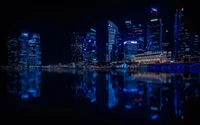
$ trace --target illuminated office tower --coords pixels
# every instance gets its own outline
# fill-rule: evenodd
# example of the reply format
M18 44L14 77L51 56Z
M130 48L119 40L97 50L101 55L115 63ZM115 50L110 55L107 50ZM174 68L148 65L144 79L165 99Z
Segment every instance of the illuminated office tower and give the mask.
M20 48L20 56L19 54L20 57L19 66L28 66L28 51L27 53L28 45L29 37L28 33L22 33L20 37L19 36Z
M162 46L162 51L172 51L172 47L170 47L170 42L169 31L167 29L163 31L163 35Z
M83 61L87 64L89 64L97 62L97 53L96 38L96 30L92 29L91 30L91 31L86 33L86 35L84 39L83 46Z
M70 37L71 43L71 47L72 59L71 61L75 63L78 63L83 61L82 53L83 49L83 39L82 35L78 32L73 32Z
M28 65L31 66L40 66L42 62L41 61L41 52L40 39L40 35L35 33L33 33L28 42L28 46L27 50L28 54Z
M122 35L119 31L116 35L116 41L115 39L116 43L115 46L116 44L116 48L115 55L116 61L123 61L124 59L124 47L122 37Z
M133 32L133 36L138 43L137 52L138 53L143 53L146 49L145 48L144 33L143 27L142 24L137 24L139 25L133 25L132 28Z
M8 66L18 66L19 60L19 50L20 48L18 39L9 37L7 42L7 46L8 58Z
M149 22L147 26L147 50L150 51L162 51L162 26L163 26L162 24L162 20L159 15L158 12L159 11L155 8L151 8L151 14L149 20Z
M132 22L130 21L125 21L125 25L126 29L125 30L125 34L124 39L127 40L132 40L133 38L133 33L132 26Z
M191 53L193 58L200 58L200 46L199 35L193 35L191 38Z
M174 28L174 56L177 57L182 57L187 54L189 53L190 49L190 38L188 30L185 28L184 13L184 8L180 8L182 9L176 9L175 17Z
M129 40L128 41L124 41L123 45L124 43L124 60L127 61L132 61L135 54L136 56L137 52L137 41L135 41L131 40L133 41Z
M106 43L106 49L107 47L106 52L107 50L106 55L106 62L109 62L113 60L112 54L113 48L114 43L115 45L116 35L118 31L118 28L113 22L109 20L108 23L108 43Z
M42 62L41 59L41 51L40 40L40 36L39 34L31 33L22 33L20 37L19 38L20 48L20 52L19 56L20 60L19 62L19 66L40 66Z

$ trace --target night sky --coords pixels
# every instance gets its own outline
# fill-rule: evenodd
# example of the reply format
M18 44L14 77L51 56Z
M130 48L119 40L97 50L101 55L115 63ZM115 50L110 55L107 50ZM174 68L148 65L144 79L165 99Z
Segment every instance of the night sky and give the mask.
M175 9L179 7L184 7L186 12L188 26L188 29L193 33L200 34L200 31L198 22L200 21L198 11L198 1L194 3L192 0L188 1L191 3L180 3L164 2L164 0L147 1L140 0L136 2L135 0L123 0L102 1L92 1L82 2L74 0L74 2L69 1L65 3L51 3L48 1L45 3L31 1L27 3L15 4L10 5L6 8L9 10L5 19L7 20L8 27L6 32L11 32L12 36L19 36L21 32L32 32L39 33L41 37L41 43L42 47L43 59L44 64L53 64L61 62L62 63L68 63L70 60L70 47L69 34L73 31L81 31L91 27L95 28L101 20L108 19L112 20L119 28L119 30L123 30L125 20L132 20L133 23L141 23L145 24L151 6L160 9L160 13L163 18L164 24L169 30L173 30L173 21ZM1 49L5 52L1 53L1 57L6 57L6 40L0 44ZM6 64L6 58L3 59L5 60L1 60L0 64Z

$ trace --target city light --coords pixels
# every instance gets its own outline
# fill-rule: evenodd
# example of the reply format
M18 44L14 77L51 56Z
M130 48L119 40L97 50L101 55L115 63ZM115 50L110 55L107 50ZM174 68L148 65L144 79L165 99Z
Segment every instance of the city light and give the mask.
M154 11L156 12L159 11L155 8L151 8L153 12Z
M158 19L151 19L151 23L152 22L158 21Z

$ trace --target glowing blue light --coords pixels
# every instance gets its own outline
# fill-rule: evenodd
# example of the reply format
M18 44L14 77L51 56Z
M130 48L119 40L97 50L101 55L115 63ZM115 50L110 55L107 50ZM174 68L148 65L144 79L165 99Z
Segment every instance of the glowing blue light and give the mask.
M158 115L154 114L156 115L151 115L151 119L154 120L158 118Z
M137 41L131 41L132 44L137 44Z
M151 23L152 22L158 21L158 19L151 19Z
M96 101L96 98L95 98L90 101L92 103Z
M155 8L151 8L153 12L154 11L156 12L159 11Z
M21 97L23 99L28 99L29 98L28 94L22 94Z
M127 42L124 42L125 45Z
M141 24L138 25L141 26Z
M26 36L27 38L28 34L29 33L22 33L22 36Z
M91 27L91 31L96 32L96 30L92 28Z
M154 111L157 111L159 109L156 107L151 107L150 109Z
M128 104L126 105L125 106L126 109L131 109L132 107L132 105L130 104Z
M128 89L124 88L123 91L126 92L135 92L139 91L135 88L134 89L132 88L133 89Z
M91 40L88 41L91 42Z

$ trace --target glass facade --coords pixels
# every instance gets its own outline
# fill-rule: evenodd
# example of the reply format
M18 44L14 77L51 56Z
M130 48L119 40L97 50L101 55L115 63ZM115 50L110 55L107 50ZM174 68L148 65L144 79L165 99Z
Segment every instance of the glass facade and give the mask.
M42 62L41 59L41 51L40 40L40 36L39 34L31 33L30 34L26 33L22 33L20 37L17 39L12 39L8 40L8 65L11 66L28 66L26 67L33 66L40 66Z
M91 31L86 33L86 35L84 39L83 46L83 60L86 64L90 64L91 62L91 64L96 62L97 60L97 52L96 37L96 30L92 29L91 30Z
M151 8L151 13L149 21L149 24L147 26L147 50L150 51L162 51L162 25L163 27L162 22L162 20L158 14L158 10L154 8Z
M175 14L174 31L174 56L177 57L182 57L187 54L189 53L190 49L190 38L188 30L185 28L184 19L184 8L180 8L182 9L177 9Z
M142 53L146 50L145 45L144 36L144 32L142 24L137 24L139 25L134 25L132 26L133 34L133 35L135 39L138 43L137 45L138 45L137 49L137 53Z
M113 44L115 44L116 37L117 31L118 33L118 28L112 21L108 21L108 42L106 47L107 47L106 51L107 49L106 56L106 62L110 62L110 61L114 60L114 58L112 54L113 48Z

